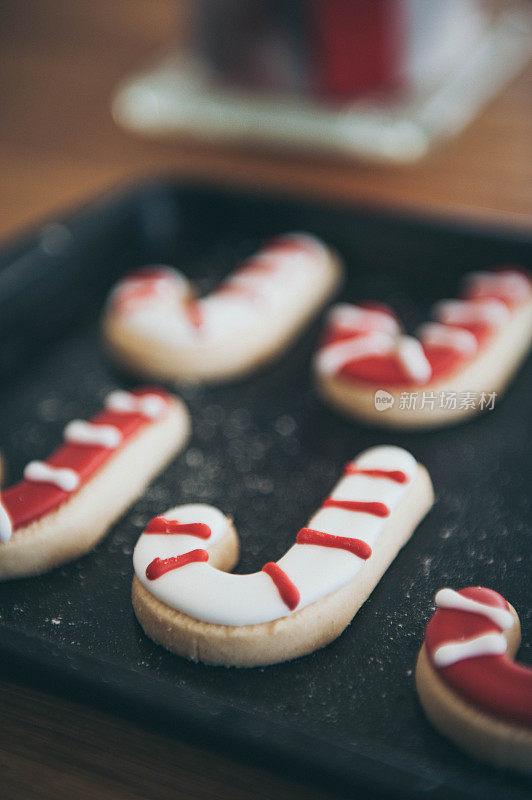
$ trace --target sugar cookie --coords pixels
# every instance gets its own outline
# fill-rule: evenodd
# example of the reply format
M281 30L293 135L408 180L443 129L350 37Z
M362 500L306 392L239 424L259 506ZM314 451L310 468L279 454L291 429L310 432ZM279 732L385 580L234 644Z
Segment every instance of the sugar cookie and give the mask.
M314 359L314 372L319 391L328 402L349 415L378 425L402 428L440 427L453 423L493 406L528 352L532 339L532 284L529 274L514 267L491 272L473 273L465 278L462 299L439 302L434 309L435 322L420 326L416 337L403 335L400 325L392 310L382 305L338 305L331 310L324 341Z
M105 534L111 525L139 495L148 483L183 446L188 437L190 425L188 413L182 401L165 392L153 389L140 389L133 392L115 391L107 397L105 409L89 421L76 420L67 425L64 432L65 442L45 461L32 461L25 467L23 480L0 493L0 580L43 573L58 565L72 560L89 551Z
M287 348L300 331L328 300L340 282L342 271L338 258L319 240L306 234L287 234L271 241L255 255L247 260L216 289L205 297L195 298L191 284L180 272L166 267L153 267L131 273L119 282L112 293L103 320L104 337L111 351L120 363L134 372L159 379L216 382L240 377L270 361Z
M298 532L295 544L277 563L269 562L258 572L241 576L222 571L232 569L238 557L238 539L231 521L217 509L206 505L179 506L152 520L138 542L134 552L133 604L138 619L148 636L175 653L204 663L250 667L277 663L310 653L334 640L344 630L433 503L432 485L427 472L406 450L383 445L366 451L346 467L345 474L308 524Z
M456 592L448 588L440 590L435 597L437 610L428 624L416 668L416 686L423 707L429 719L439 731L467 752L494 765L532 773L532 668L515 662L513 658L520 645L520 623L515 610L501 595L489 589L478 587L469 587Z

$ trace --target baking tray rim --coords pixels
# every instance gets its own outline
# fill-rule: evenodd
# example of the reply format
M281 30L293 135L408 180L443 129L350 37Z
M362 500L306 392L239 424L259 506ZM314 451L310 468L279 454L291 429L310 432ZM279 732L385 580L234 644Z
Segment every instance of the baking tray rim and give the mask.
M178 173L156 172L127 178L121 181L115 186L106 187L91 193L88 197L69 206L63 205L53 214L47 214L0 237L0 256L13 252L15 257L21 256L24 246L30 246L31 239L39 237L43 227L55 223L67 225L70 221L101 207L114 205L119 206L128 202L132 204L139 198L147 193L163 193L169 191L180 194L216 194L220 199L243 198L285 203L299 202L302 207L336 213L349 212L358 217L372 217L384 222L404 224L414 228L427 228L469 236L483 236L495 239L510 239L516 244L532 244L532 215L504 214L503 219L491 219L498 213L487 208L477 216L464 208L465 216L454 210L442 209L429 211L420 207L400 207L389 201L364 200L358 197L351 199L344 196L320 196L313 192L302 198L298 188L260 187L229 178L216 181L206 178L184 178ZM509 219L518 219L514 224Z
M268 752L267 769L292 771L298 767L310 773L360 788L360 780L368 788L408 796L418 792L424 796L448 798L454 784L444 772L417 764L403 753L401 763L392 751L387 762L383 757L383 747L375 757L353 744L344 747L337 740L331 742L287 724L261 717L260 731L256 730L256 714L210 697L208 710L203 697L175 686L169 708L166 681L89 653L80 653L0 622L0 653L3 658L3 671L8 671L15 682L41 687L55 695L78 698L88 689L95 693L97 704L105 710L115 710L145 724L139 709L151 711L159 721L180 719L179 735L189 738L207 737L209 747L218 750L238 749L228 754L241 759L244 754L262 761ZM10 266L10 254L16 260L36 244L43 226L55 222L65 225L100 208L115 206L135 213L135 203L147 194L171 192L181 199L188 194L216 195L218 199L252 198L270 203L277 201L288 204L299 201L302 207L332 213L351 213L356 217L370 217L386 223L405 224L412 229L429 229L473 237L477 236L509 240L514 244L532 244L532 223L529 231L522 227L407 209L395 209L343 199L325 199L312 196L301 199L295 191L266 190L228 181L220 185L207 181L184 179L166 174L128 180L117 187L99 192L71 209L61 211L0 241L0 255L5 267ZM231 734L220 723L230 717ZM468 796L482 797L481 790ZM456 787L464 798L464 786Z

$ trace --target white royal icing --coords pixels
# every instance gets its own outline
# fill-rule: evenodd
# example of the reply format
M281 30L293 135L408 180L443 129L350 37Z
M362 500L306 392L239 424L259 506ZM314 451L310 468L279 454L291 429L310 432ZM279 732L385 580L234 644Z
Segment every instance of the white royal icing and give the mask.
M502 630L510 630L514 624L514 619L510 611L502 608L496 607L468 598L449 588L444 588L437 592L435 599L435 604L439 608L458 610L481 615L489 619L497 625Z
M24 468L24 478L29 481L38 482L51 483L66 492L71 492L78 488L80 480L79 476L74 470L67 468L57 468L45 463L41 461L32 461Z
M13 532L13 528L11 519L7 511L0 501L0 542L7 542L11 537Z
M416 332L423 345L448 348L468 357L474 356L478 348L478 343L476 338L472 332L462 328L436 323L424 323Z
M284 249L271 245L246 261L238 271L228 277L217 290L204 297L195 300L200 325L196 327L185 304L190 292L183 295L172 303L164 302L158 303L156 295L150 295L146 302L136 301L131 309L125 308L129 326L151 338L166 343L181 345L202 345L207 347L244 330L251 336L276 320L282 320L293 315L293 305L307 295L309 285L328 268L329 257L326 248L315 238L305 234L288 234L279 238L301 242L301 249ZM269 264L271 269L254 269ZM222 291L227 288L238 291ZM115 292L120 291L120 283Z
M520 271L514 270L506 270L499 272L478 272L469 274L465 279L465 290L472 298L497 297L514 304L526 301L532 293L532 285L528 277Z
M388 313L374 309L368 309L351 304L344 303L338 304L331 309L328 316L328 324L333 326L361 332L380 331L395 336L401 334L401 328L395 317Z
M65 427L64 434L64 438L71 443L83 445L98 445L110 449L118 447L122 440L122 434L120 430L114 426L102 424L96 424L80 420L74 420Z
M489 633L470 639L448 643L439 647L433 654L433 661L436 667L443 668L463 660L484 656L497 655L503 655L507 650L507 641L503 634L497 633Z
M485 324L492 328L497 329L504 327L509 322L511 313L502 300L491 299L467 300L445 300L438 303L434 306L433 315L442 323L450 325L479 324Z
M335 374L347 363L370 356L386 355L395 351L396 347L395 339L387 333L379 331L371 331L346 340L342 340L325 346L316 352L314 362L316 371L320 374L325 376Z
M426 357L422 346L418 339L406 335L398 338L397 345L397 357L401 365L404 372L409 378L417 383L423 384L430 380L432 373L431 365Z
M120 390L117 390L110 393L105 400L106 407L118 413L129 413L133 412L138 413L150 419L155 419L161 416L166 411L167 405L166 400L159 395L155 394L135 395L129 392Z
M242 575L226 573L211 567L208 562L194 563L169 572L152 581L146 578L146 568L154 559L180 555L196 548L207 549L227 531L228 521L216 508L200 505L184 505L163 515L184 522L205 522L211 527L212 533L208 540L190 536L141 534L133 555L136 576L146 589L160 601L196 619L215 624L238 626L266 623L291 614L271 579L265 572ZM299 590L300 598L296 611L326 596L353 580L364 567L365 561L349 551L311 544L294 544L277 563ZM408 491L418 469L417 463L411 454L401 448L382 446L365 451L353 463L363 469L401 470L409 477L407 483L398 483L386 478L355 474L343 476L332 492L331 497L337 500L354 500L384 503L393 512ZM329 534L363 540L374 550L380 546L379 538L390 518L339 508L320 508L308 523L309 528Z

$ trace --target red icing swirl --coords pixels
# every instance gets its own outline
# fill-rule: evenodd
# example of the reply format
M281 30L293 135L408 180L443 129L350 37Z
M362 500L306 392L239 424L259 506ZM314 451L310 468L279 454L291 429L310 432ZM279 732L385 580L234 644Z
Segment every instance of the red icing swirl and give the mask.
M111 425L119 429L122 435L122 441L119 447L114 449L98 445L77 444L66 442L58 448L47 458L45 463L56 468L67 468L75 471L79 477L79 488L85 483L122 447L141 429L155 421L138 412L119 412L109 409L105 409L90 419L91 423L102 425ZM1 499L12 521L14 530L26 526L45 515L57 509L60 505L71 497L72 493L65 491L50 483L30 481L24 479L2 492ZM170 395L158 389L144 388L131 391L139 397L148 394L157 394L168 401Z
M465 700L482 710L499 718L532 728L532 668L520 665L504 654L468 658L437 670L439 676L445 683ZM456 641L471 639L487 633L500 633L500 627L488 618L480 614L460 610L439 608L428 624L425 635L425 644L431 663L435 652L440 646ZM460 590L460 595L487 605L508 609L508 604L502 596L494 591L480 587L471 587Z
M144 532L146 534L173 535L177 534L194 536L205 539L209 538L211 534L211 529L206 523L180 523L175 520L169 520L162 516L155 516L148 524Z
M146 567L146 576L148 580L152 581L171 571L178 569L191 563L202 562L207 562L209 558L208 552L203 549L195 549L179 556L170 557L165 559L161 559L157 557Z

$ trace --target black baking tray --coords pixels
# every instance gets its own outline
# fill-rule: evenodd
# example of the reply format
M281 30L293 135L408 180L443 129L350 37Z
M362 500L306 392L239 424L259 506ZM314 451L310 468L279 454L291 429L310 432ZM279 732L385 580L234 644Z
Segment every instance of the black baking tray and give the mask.
M521 613L524 641L519 657L530 664L530 529L532 363L524 366L495 410L464 425L432 433L387 433L344 420L320 403L311 386L309 364L322 324L318 319L284 357L254 376L219 388L178 387L191 410L195 430L190 444L90 555L44 576L0 585L0 652L4 670L25 680L127 713L147 724L160 724L182 736L349 793L370 796L510 798L531 797L532 787L526 779L477 764L441 738L423 717L414 690L413 669L436 589L482 583L503 593ZM374 298L392 303L410 330L426 317L431 302L454 293L463 272L504 262L532 266L532 238L524 232L375 212L345 205L334 206L253 192L154 179L107 196L6 244L0 254L0 446L9 467L9 483L17 479L28 460L45 457L60 440L65 422L94 413L109 390L134 384L107 361L100 342L98 319L106 292L121 272L149 262L178 265L207 291L266 236L293 229L315 232L338 250L347 264L346 299ZM239 571L250 571L280 557L339 476L343 464L361 450L381 442L404 446L429 468L436 489L437 503L377 586L346 632L327 648L291 663L251 670L217 668L192 664L154 645L138 627L130 604L131 551L147 519L173 505L194 500L212 503L235 517L244 547Z

